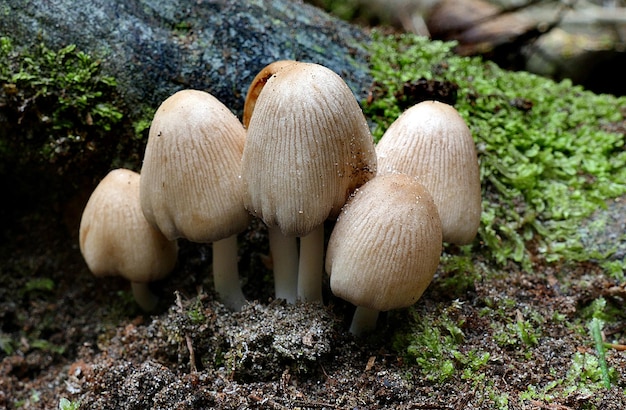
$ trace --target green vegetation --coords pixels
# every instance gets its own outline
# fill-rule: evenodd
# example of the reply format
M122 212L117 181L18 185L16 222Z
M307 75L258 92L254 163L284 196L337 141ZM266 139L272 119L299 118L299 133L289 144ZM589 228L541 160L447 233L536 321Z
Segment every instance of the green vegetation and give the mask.
M57 164L58 170L62 172L86 153L99 147L122 120L122 110L113 104L116 82L114 78L100 75L100 64L90 56L71 45L52 51L43 42L28 50L16 49L9 37L0 37L0 100L10 127L0 141L0 155L7 156L19 151L23 163L49 162Z
M61 398L60 402L59 403L59 410L78 410L80 407L80 402L71 401L65 398Z
M532 384L528 386L527 390L519 395L521 400L541 400L549 403L559 398L565 398L573 394L592 396L594 392L605 387L603 373L601 366L597 357L589 353L576 352L573 356L571 364L564 377L555 379L540 386ZM614 372L612 377L616 376Z
M415 102L409 91L421 78L453 98L456 93L455 107L468 123L475 139L479 155L483 185L483 214L479 237L475 244L483 255L500 265L513 261L530 270L534 261L587 260L593 256L582 246L577 230L582 220L598 208L605 206L605 200L626 193L626 153L623 134L610 131L614 125L624 120L625 113L615 107L626 107L626 98L596 95L566 81L559 83L524 72L513 73L501 69L492 63L453 54L454 43L437 42L411 35L386 37L375 32L371 46L371 72L376 82L371 97L364 105L365 113L374 123L374 135L377 140L406 107ZM625 267L613 264L610 269L618 272Z
M479 370L487 364L490 357L488 352L473 350L467 350L462 348L465 337L462 328L464 320L460 318L452 319L458 307L454 304L437 315L421 316L414 311L409 326L412 331L408 333L398 332L394 343L394 349L407 352L406 357L413 362L417 364L421 371L419 377L430 381L443 383L457 373L461 374L461 378L471 383L483 380L484 374Z
M604 387L609 388L611 387L611 380L608 367L606 361L604 344L602 334L602 328L604 324L602 320L595 318L593 318L589 324L590 333L594 341L595 346L596 350L597 358L603 381Z

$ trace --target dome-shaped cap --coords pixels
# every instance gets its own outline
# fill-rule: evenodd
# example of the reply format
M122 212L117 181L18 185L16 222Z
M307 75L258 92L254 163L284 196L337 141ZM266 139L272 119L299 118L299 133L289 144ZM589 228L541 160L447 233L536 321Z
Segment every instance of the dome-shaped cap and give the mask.
M167 240L162 233L151 226L144 217L139 202L139 194L140 174L126 169L117 169L110 172L98 185L90 197L82 215L79 231L79 243L81 252L91 272L97 276L119 275L133 282L145 283L164 278L175 266L178 248L176 242Z
M345 82L333 71L318 64L294 62L283 67L270 78L259 94L250 122L242 162L242 176L245 187L245 206L253 214L259 217L270 227L278 227L286 236L305 236L328 218L336 216L352 191L374 176L376 168L376 162L374 145L366 120L353 94Z
M239 177L241 158L245 141L245 131L243 126L231 111L211 94L196 90L184 90L176 93L164 101L158 109L151 125L142 170L141 203L146 219L171 239L182 237L194 242L214 242L245 230L249 221L249 215L243 205L243 186Z
M433 199L426 189L412 177L402 174L389 174L375 177L357 190L344 207L331 234L327 250L326 269L330 277L330 284L333 294L357 306L382 311L410 306L416 302L430 283L438 266L442 247L441 223Z
M430 192L438 208L443 228L443 240L460 245L471 243L476 235L480 224L481 210L481 191L479 165L474 142L467 124L453 107L444 103L433 101L425 101L406 110L387 130L377 145L376 150L378 158L378 174L384 174L396 172L405 173L417 178Z

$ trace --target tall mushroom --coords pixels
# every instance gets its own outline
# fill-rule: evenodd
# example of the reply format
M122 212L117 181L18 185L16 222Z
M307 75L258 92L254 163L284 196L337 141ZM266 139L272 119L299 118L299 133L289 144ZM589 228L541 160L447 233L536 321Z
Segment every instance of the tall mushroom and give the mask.
M326 270L330 277L331 291L337 296L355 305L356 309L350 330L354 335L360 335L375 328L379 312L411 306L418 300L432 280L439 263L442 246L442 228L436 207L430 194L416 179L404 174L378 175L357 190L344 207L332 231L328 245L326 259Z
M397 119L391 125L377 144L376 150L378 158L378 173L402 172L415 177L430 191L438 208L442 223L444 241L461 245L471 243L476 235L480 224L481 210L481 190L478 160L473 139L467 125L456 109L447 104L435 101L426 101L417 104L407 110Z
M254 215L262 219L274 234L286 237L300 237L300 251L297 284L297 297L304 301L322 301L322 285L324 236L323 224L327 218L336 216L352 191L374 176L376 167L375 149L365 118L353 94L341 77L326 67L314 63L292 62L273 74L259 93L250 121L242 161L242 176L245 187L245 206Z
M278 228L268 228L270 253L272 258L272 268L274 276L275 299L283 299L290 303L294 303L297 298L297 274L299 262L297 239L296 237L288 237L282 234ZM269 79L277 72L284 67L295 62L292 60L280 60L271 63L261 69L252 81L247 92L244 105L242 121L245 128L247 129L259 95Z
M79 231L79 244L81 252L91 272L97 276L118 275L130 280L134 297L140 307L146 311L154 310L158 298L150 291L148 283L163 278L169 274L174 267L177 259L178 243L169 240L160 232L152 227L145 219L140 206L139 197L140 174L126 169L115 169L107 174L98 185L91 195L82 214Z
M151 126L142 169L141 204L146 219L169 239L185 238L193 242L212 243L213 274L215 289L221 301L232 310L238 310L246 303L239 281L237 235L247 228L250 217L243 205L243 186L239 177L241 158L245 141L245 130L233 113L215 97L206 92L195 90L183 90L172 95L163 102L155 113Z
M245 128L247 128L259 95L269 79L277 72L281 69L295 62L294 60L279 60L271 63L261 69L253 79L248 89L245 100L242 118L242 122Z

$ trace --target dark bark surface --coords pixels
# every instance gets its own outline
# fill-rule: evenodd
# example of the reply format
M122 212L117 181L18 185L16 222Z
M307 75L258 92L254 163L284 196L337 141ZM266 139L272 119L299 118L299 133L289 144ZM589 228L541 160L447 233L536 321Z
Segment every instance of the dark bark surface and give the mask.
M18 46L29 46L43 41L53 49L74 44L87 53L101 60L104 73L117 79L125 103L132 109L147 104L155 107L172 93L183 88L201 89L212 93L234 111L240 113L248 85L256 73L265 65L277 59L294 59L324 64L343 76L357 95L362 94L369 81L366 71L366 53L359 44L368 39L358 28L340 21L317 9L303 3L283 0L235 1L218 0L210 1L187 0L133 1L105 0L78 3L72 0L39 1L1 0L0 35L11 37Z

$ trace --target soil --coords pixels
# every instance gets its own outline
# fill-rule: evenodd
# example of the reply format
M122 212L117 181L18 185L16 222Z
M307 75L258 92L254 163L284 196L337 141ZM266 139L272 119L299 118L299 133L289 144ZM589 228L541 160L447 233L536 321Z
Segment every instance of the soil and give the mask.
M523 398L530 385L541 387L565 377L576 353L596 355L590 335L571 325L596 298L603 296L610 306L624 311L625 288L609 279L592 263L538 267L530 274L510 265L499 274L470 276L462 287L441 271L415 307L381 315L378 331L364 338L353 338L347 330L352 308L326 291L324 305L306 304L291 305L271 299L272 287L265 232L257 222L241 235L241 267L245 293L252 302L240 312L228 312L212 295L209 246L181 242L179 266L169 278L152 286L162 299L156 312L146 315L134 305L128 283L120 278L93 278L83 261L77 245L76 212L66 219L53 210L48 213L24 213L7 224L0 253L2 259L0 297L0 409L57 409L62 397L89 409L249 409L587 409L626 409L626 353L613 348L606 351L607 365L615 371L610 388L587 389L582 379L579 388L568 392L558 383L547 394ZM489 359L474 372L461 361L454 362L456 371L442 382L426 376L425 368L398 346L399 335L419 317L440 317L445 315L460 326L463 341L457 348L463 354L474 351L489 353ZM503 316L533 313L543 318L537 340L529 345L496 343L494 317L484 313L501 302ZM605 336L624 343L625 320L605 326ZM472 261L478 267L486 265L477 254Z

